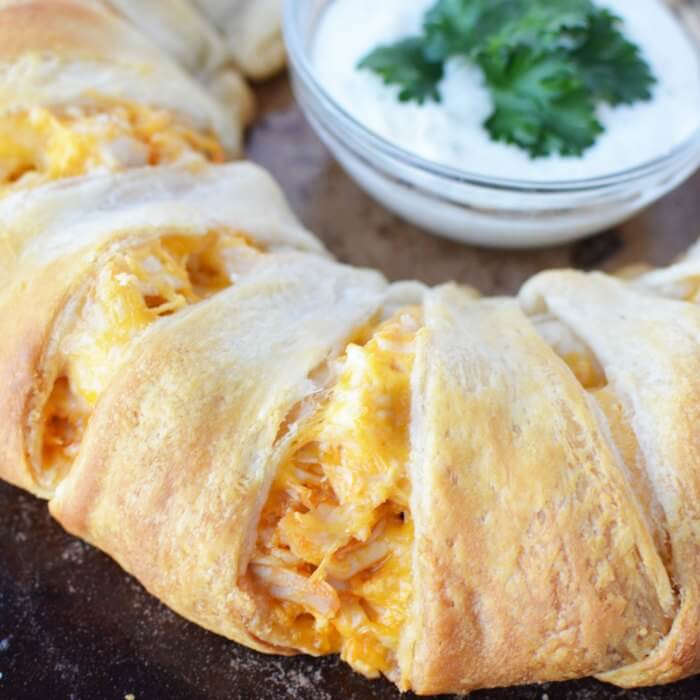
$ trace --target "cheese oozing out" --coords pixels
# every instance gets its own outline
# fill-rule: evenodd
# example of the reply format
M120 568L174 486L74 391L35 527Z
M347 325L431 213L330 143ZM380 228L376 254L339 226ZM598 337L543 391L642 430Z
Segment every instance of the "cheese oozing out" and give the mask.
M53 487L66 475L77 454L83 434L93 408L137 337L156 321L209 297L234 283L237 276L249 269L261 253L244 235L231 232L211 232L203 236L170 235L116 252L99 270L74 322L61 341L57 360L58 366L52 390L43 408L41 441L42 453L36 460L41 466L39 472L47 487Z
M292 647L310 654L340 653L343 659L366 676L396 675L398 643L412 593L411 567L413 527L409 505L410 485L407 471L411 401L410 377L414 360L415 339L422 322L420 309L408 306L349 346L335 368L337 381L315 413L295 436L274 480L259 525L255 552L246 577L268 602L266 617Z
M201 161L222 162L225 154L214 137L202 135L181 124L166 110L123 102L106 101L97 105L59 109L36 108L6 114L0 117L0 184L5 187L13 185L35 185L45 181L82 175L101 170L123 170L131 167Z

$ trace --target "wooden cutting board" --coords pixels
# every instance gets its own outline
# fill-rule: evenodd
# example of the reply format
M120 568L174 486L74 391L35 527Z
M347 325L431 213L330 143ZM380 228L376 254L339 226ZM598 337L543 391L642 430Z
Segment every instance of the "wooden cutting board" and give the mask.
M0 698L10 700L122 700L132 694L136 700L394 700L400 696L386 681L366 681L335 659L279 658L256 654L189 624L160 604L103 554L65 534L49 517L44 503L0 483ZM381 269L390 279L416 278L432 284L453 279L479 287L484 293L514 293L526 278L543 269L566 266L612 270L635 261L667 264L700 236L700 175L632 222L582 243L537 252L496 252L459 245L429 235L396 219L370 200L345 175L311 131L293 101L286 78L260 88L261 119L251 135L249 154L277 177L303 222L321 237L333 254L344 262ZM630 700L687 700L700 697L700 677L672 686L628 693L591 681L477 693L473 697L482 700L585 700L623 698Z

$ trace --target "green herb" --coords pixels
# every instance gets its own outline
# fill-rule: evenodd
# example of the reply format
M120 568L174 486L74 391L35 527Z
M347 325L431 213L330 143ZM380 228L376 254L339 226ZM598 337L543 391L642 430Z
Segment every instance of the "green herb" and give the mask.
M445 60L455 55L461 55L476 60L485 52L492 54L523 46L543 51L571 46L572 38L569 32L586 29L590 13L595 10L591 0L439 0L425 16L423 40L426 54L435 60Z
M555 54L538 54L533 50L525 47L515 50L504 67L500 59L492 72L488 60L482 63L490 85L495 109L484 125L493 139L517 145L528 150L532 157L545 156L554 153L570 156L580 155L594 143L602 128L596 118L594 101L568 61Z
M609 11L596 8L591 0L438 0L425 16L422 35L376 49L360 62L359 67L377 72L386 84L399 86L400 101L442 101L439 87L446 61L453 57L460 57L480 66L493 99L494 110L484 124L492 139L518 145L535 158L556 154L577 157L593 144L603 130L595 115L598 103L627 104L650 99L654 78L638 47L626 39L619 29L620 20Z
M639 48L624 37L617 27L618 19L608 11L601 11L591 16L588 30L579 46L572 55L580 75L596 98L612 105L627 104L651 99L652 94L651 89L655 82L651 69L641 56Z
M445 61L453 55L462 55L466 57L475 58L483 44L484 40L493 35L504 22L512 6L507 0L439 0L428 12L425 17L423 32L424 51L432 60Z
M424 52L422 38L409 38L390 46L378 47L359 64L359 68L370 69L380 75L386 84L396 85L400 88L399 100L403 102L412 101L422 104L427 100L441 101L438 86L444 74L444 62L434 62L429 60Z

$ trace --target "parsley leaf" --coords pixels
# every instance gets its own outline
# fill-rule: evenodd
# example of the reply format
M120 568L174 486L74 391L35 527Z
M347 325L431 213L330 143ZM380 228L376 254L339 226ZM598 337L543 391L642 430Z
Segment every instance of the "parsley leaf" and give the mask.
M651 99L655 78L637 46L625 38L621 31L619 18L609 11L597 8L592 0L437 0L425 16L422 34L375 50L360 62L359 68L374 70L386 83L399 86L399 100L422 104L429 100L441 101L439 84L443 77L445 64L451 57L461 57L481 67L494 104L493 112L484 125L492 139L516 145L526 150L533 158L555 154L579 156L592 145L603 130L596 117L596 107L601 101L616 105Z
M464 55L473 58L478 52L485 38L492 35L502 25L505 16L510 14L515 5L511 0L439 0L426 14L424 23L425 53L434 61L444 61L454 55Z
M494 111L484 125L494 140L514 144L528 151L533 158L558 153L565 155L580 155L595 142L596 137L602 132L602 127L596 118L595 103L585 86L577 77L574 66L561 54L543 54L527 48L518 48L504 67L502 61L483 60L481 64L492 90Z
M429 100L440 102L441 98L438 87L444 72L444 63L429 60L426 56L421 38L412 37L392 45L378 47L363 59L358 67L362 69L369 69L380 75L386 85L394 85L400 87L399 100L403 102L414 101L421 105Z
M439 0L426 15L424 23L425 51L432 60L444 60L454 55L463 55L474 59L483 51L503 51L523 46L546 50L572 45L576 38L571 32L585 29L590 15L594 10L592 0L487 0Z
M516 0L517 12L513 12L509 21L505 22L487 41L487 49L491 51L524 47L535 49L542 52L572 47L580 40L579 36L585 31L590 15L595 11L591 0L526 0Z
M656 82L649 66L642 57L639 48L625 38L618 28L620 19L606 9L593 14L583 41L572 55L577 64L577 71L595 97L612 105L629 104L641 100L648 100L652 97L651 88Z

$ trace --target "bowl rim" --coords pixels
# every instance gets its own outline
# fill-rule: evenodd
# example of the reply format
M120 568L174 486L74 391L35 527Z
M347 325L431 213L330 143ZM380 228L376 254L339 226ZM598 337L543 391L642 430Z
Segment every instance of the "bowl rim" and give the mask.
M638 165L604 175L585 178L546 180L530 180L490 176L464 170L429 160L391 142L367 127L335 100L317 78L303 41L297 29L296 9L310 0L284 0L283 17L283 33L288 52L290 67L343 128L351 133L369 150L375 150L388 159L443 180L458 184L504 191L533 194L601 191L637 182L664 169L682 156L694 154L700 165L700 118L696 129L689 136L670 150ZM700 62L700 47L697 40L691 38ZM668 7L669 11L674 12L674 7Z

